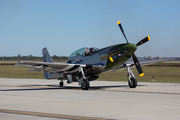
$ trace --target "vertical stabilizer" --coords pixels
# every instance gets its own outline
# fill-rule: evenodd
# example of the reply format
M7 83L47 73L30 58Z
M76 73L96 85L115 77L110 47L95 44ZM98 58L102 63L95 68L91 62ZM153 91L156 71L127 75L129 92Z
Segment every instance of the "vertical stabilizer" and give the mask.
M42 49L42 53L44 62L53 62L52 58L50 57L49 52L48 52L46 47ZM47 80L50 73L44 71L44 76Z
M50 56L48 50L47 52L47 48L46 47L42 49L43 58L44 62L53 62L53 61Z

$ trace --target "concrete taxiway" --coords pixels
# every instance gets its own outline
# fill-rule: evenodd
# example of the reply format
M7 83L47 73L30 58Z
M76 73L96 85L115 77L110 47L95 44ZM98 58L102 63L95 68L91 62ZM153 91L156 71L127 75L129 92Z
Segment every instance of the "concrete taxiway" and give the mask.
M0 78L0 118L8 120L22 120L26 119L41 120L54 120L58 119L67 120L71 119L80 120L107 120L111 119L122 120L162 120L167 120L171 119L175 120L179 120L180 116L180 83L153 83L139 82L137 88L133 89L129 88L126 82L116 82L96 81L90 82L91 86L90 90L85 91L81 90L80 86L77 86L78 83L66 84L66 82L63 88L58 86L59 81L55 80L35 79L10 79Z

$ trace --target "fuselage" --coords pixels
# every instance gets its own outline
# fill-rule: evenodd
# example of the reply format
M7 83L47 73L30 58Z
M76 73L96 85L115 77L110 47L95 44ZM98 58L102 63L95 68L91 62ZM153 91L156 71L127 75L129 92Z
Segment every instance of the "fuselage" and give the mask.
M101 73L105 71L112 70L110 69L115 69L119 67L128 60L130 59L131 55L135 52L137 48L136 45L129 43L131 44L124 43L126 44L119 44L115 45L100 49L96 50L93 54L85 56L84 52L87 47L82 48L78 50L71 54L71 55L67 63L78 64L82 64L98 66L104 66L100 69L96 69L95 66L92 71L87 72L87 74L93 74L93 75Z

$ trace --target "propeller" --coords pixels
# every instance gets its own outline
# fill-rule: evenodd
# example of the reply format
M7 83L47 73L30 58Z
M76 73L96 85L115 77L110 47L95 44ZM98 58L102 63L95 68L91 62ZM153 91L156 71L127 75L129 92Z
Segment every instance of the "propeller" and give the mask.
M133 60L138 72L140 77L142 77L144 74L138 60L134 53L132 55Z
M148 36L146 37L137 43L136 46L139 46L150 40L150 37Z
M132 57L135 65L139 74L139 75L141 78L144 74L138 60L135 54L133 53L132 52ZM150 40L150 37L148 36L146 37L137 43L136 46L139 46L145 43ZM127 39L122 26L120 21L117 22L117 23L119 27L127 42L128 45L129 43Z
M129 43L127 39L123 29L120 21L117 22L117 23L119 27L125 38L127 42L128 45Z

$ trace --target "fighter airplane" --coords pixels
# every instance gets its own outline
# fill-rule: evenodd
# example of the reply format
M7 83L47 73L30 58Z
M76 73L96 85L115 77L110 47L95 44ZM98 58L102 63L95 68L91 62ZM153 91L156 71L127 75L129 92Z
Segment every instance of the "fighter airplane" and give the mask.
M75 82L79 82L79 84L83 90L88 90L90 86L89 80L90 81L96 80L99 76L100 73L106 72L114 70L118 70L127 68L128 76L129 81L128 82L130 88L135 88L137 85L137 81L131 69L131 67L136 66L138 72L140 76L143 76L144 74L137 58L134 53L136 51L137 47L141 45L150 40L150 37L148 36L141 40L135 45L136 44L129 43L127 39L120 21L117 22L117 23L127 43L113 45L101 49L95 48L90 48L88 52L88 47L84 47L74 52L70 55L68 60L67 63L55 63L51 58L48 51L47 52L47 48L43 48L42 53L44 62L21 61L18 62L14 65L19 67L32 68L28 71L36 71L34 72L43 71L44 73L44 77L47 79L56 79L61 80L59 84L61 86L63 86L63 80L68 80L67 83ZM141 64L145 65L153 63L158 61L152 61L148 62L141 62ZM134 63L124 63L131 58L131 56L132 56Z

